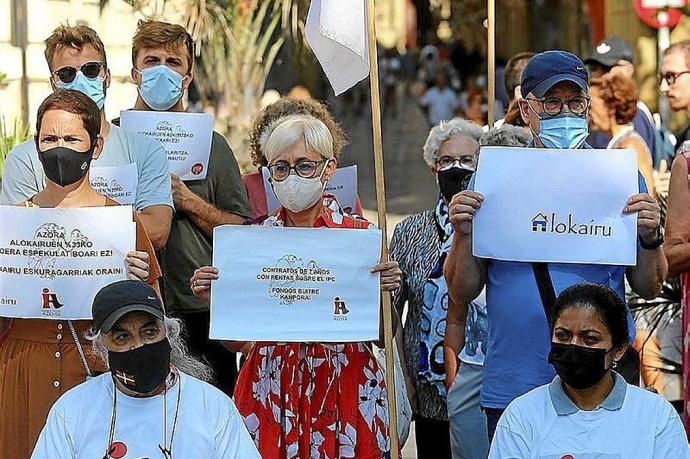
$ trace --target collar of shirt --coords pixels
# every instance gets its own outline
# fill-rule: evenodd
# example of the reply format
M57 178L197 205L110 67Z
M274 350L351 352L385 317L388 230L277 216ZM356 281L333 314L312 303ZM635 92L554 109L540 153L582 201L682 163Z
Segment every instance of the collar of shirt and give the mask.
M564 391L561 378L557 375L549 385L548 392L556 413L560 416L573 414L580 410ZM612 372L615 378L615 382L611 392L606 398L596 409L603 408L612 411L618 410L622 408L625 398L627 390L627 384L623 377L616 372Z

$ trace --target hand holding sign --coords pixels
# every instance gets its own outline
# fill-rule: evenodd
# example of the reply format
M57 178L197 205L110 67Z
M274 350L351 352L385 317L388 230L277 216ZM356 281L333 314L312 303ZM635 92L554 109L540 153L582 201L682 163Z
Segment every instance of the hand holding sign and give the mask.
M637 213L638 219L638 236L648 245L652 245L656 239L661 222L660 207L654 197L646 193L640 193L631 197L623 211L626 214L630 214Z
M484 197L481 193L465 190L454 196L449 206L449 214L451 222L454 227L455 233L463 236L471 234L472 230L472 221L476 213L481 207Z

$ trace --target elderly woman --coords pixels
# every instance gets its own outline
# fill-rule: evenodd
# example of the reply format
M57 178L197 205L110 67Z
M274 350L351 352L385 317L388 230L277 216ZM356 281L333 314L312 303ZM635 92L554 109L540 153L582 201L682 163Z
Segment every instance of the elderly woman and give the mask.
M631 148L635 150L639 169L643 176L650 194L654 196L654 182L652 156L644 139L634 130L633 119L637 112L639 93L636 83L630 78L620 75L608 74L602 77L593 78L590 83L591 106L589 111L590 121L595 130L605 132L611 139L606 148L610 149L621 148Z
M511 402L500 419L491 447L490 458L568 458L591 457L652 458L690 458L690 448L680 419L670 403L656 394L629 384L614 370L625 352L629 342L626 305L619 295L607 286L586 283L573 285L561 293L549 314L552 342L548 360L554 366L557 375L551 383L537 388Z
M444 343L444 356L446 372L446 384L448 388L447 403L450 428L451 445L454 459L485 459L489 449L486 417L481 410L479 399L488 334L488 318L484 292L469 305L459 305L450 301L446 318L446 325ZM522 128L505 124L499 129L494 129L483 134L479 142L481 146L498 146L525 147L531 139L529 132Z
M256 442L262 457L266 459L332 457L382 458L390 453L386 394L383 374L368 343L289 343L260 342L247 344L239 343L249 355L240 373L234 395L235 402ZM271 184L282 206L277 215L265 220L264 226L365 229L373 226L367 221L346 215L333 197L323 195L324 186L336 169L332 135L324 122L310 115L293 115L277 120L269 129L264 151L271 176ZM382 293L399 288L400 271L396 262L384 262L371 269L379 274ZM204 267L196 271L191 281L193 291L200 297L208 300L211 281L219 278L216 268ZM267 382L271 385L267 399L263 399L258 393ZM268 382L261 375L261 368L274 368Z
M399 262L403 275L402 287L394 296L394 305L401 318L406 303L408 308L407 318L403 331L403 352L407 370L407 386L416 392L410 396L416 421L415 428L418 459L432 457L436 458L451 457L448 420L445 400L446 396L443 345L446 313L448 309L447 287L442 272L443 263L448 252L453 231L448 215L448 203L456 193L466 188L477 163L477 157L482 129L470 121L456 118L449 121L444 121L432 128L423 149L423 156L439 187L439 198L434 209L422 212L408 217L396 226L391 243L391 257Z
M74 321L27 319L0 319L0 330L5 332L0 338L0 412L6 421L0 423L0 442L3 458L22 459L29 457L51 406L61 394L105 368L84 349L87 342L82 335L90 327L90 321ZM94 191L89 182L88 173L90 162L99 156L103 148L103 139L99 134L101 121L97 105L87 96L75 90L57 90L43 102L38 111L36 129L36 144L46 177L46 188L19 206L53 208L72 208L110 206L119 204ZM136 251L130 252L125 260L130 278L145 280L157 289L157 280L160 274L153 247L136 213L134 219L137 228Z
M263 153L268 139L267 134L271 127L277 120L290 115L310 115L322 121L327 127L333 140L333 156L338 162L343 148L347 142L345 134L342 128L332 116L324 104L312 99L296 99L288 97L283 97L263 109L255 119L247 140L251 153L252 163L260 171L244 174L242 178L248 195L253 219L259 219L268 215L268 208L261 168L267 166L267 160ZM359 215L363 213L358 199L353 213Z

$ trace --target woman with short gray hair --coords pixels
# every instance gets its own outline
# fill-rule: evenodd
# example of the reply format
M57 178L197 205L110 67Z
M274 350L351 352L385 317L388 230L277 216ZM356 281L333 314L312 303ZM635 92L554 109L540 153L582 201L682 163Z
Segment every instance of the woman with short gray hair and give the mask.
M407 303L408 310L407 320L403 328L403 338L408 388L416 393L410 395L416 422L415 427L418 458L451 458L451 453L446 405L445 373L443 363L443 335L448 295L442 271L442 266L450 246L453 228L448 217L448 206L454 194L466 188L476 167L482 129L467 120L457 118L441 123L431 129L423 149L423 157L439 185L439 197L435 208L408 217L396 226L391 245L391 256L398 262L403 273L403 285L394 295L394 305L400 315Z
M483 373L483 367L488 335L488 319L485 292L483 291L470 305L458 305L449 301L447 312L444 342L446 381L448 387L447 404L453 459L483 459L487 457L489 449L486 417L480 408L479 397ZM504 124L500 129L493 129L483 134L479 142L481 146L494 146L525 147L531 139L529 132L522 128Z

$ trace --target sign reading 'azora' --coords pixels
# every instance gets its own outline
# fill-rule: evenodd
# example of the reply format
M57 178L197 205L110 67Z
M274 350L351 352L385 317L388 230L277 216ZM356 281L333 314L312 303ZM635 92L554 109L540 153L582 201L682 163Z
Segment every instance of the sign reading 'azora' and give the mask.
M91 301L101 287L127 277L125 255L135 247L135 224L132 219L132 208L128 206L112 206L97 208L63 209L49 209L8 206L0 206L0 317L58 319L91 319Z
M201 113L142 111L130 110L121 112L121 127L128 131L154 138L162 144L166 151L170 172L176 174L183 180L200 180L205 178L207 174L213 133L213 115Z
M378 277L369 271L379 261L382 233L378 230L326 229L270 227L248 227L229 225L214 228L214 240L213 265L219 269L219 280L212 283L210 338L246 341L314 341L335 342L366 341L378 338L380 293Z
M509 261L628 265L636 265L637 232L635 215L627 215L622 212L629 198L638 193L644 185L637 170L636 156L634 150L561 150L497 147L487 147L481 149L479 165L474 182L474 189L484 195L484 200L473 221L473 253L477 257Z

